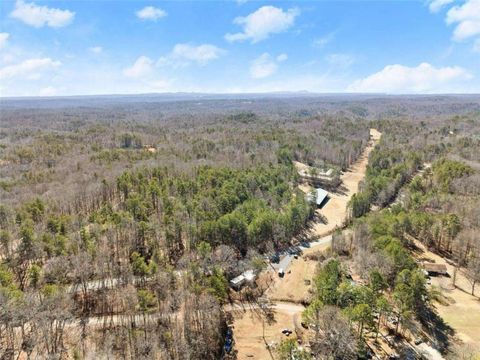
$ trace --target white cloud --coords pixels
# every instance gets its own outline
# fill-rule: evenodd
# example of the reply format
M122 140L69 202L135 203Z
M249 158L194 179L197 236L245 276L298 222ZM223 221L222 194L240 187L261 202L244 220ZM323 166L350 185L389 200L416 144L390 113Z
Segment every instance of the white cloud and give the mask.
M476 36L480 36L480 0L466 0L462 5L453 7L448 11L446 19L448 24L456 24L456 28L454 30L454 40L461 41Z
M53 60L49 58L36 58L32 59L27 59L20 63L6 66L0 69L0 79L9 79L19 77L25 78L31 80L37 79L41 77L45 72L56 68L60 66L61 62Z
M14 62L16 58L16 55L11 53L6 53L6 52L2 54L0 58L0 62L3 62L3 64L6 64Z
M165 11L159 8L156 8L152 6L147 6L142 9L137 11L136 14L137 17L143 20L153 20L155 21L161 18L166 16L167 14Z
M161 57L157 63L160 66L169 65L176 67L186 66L193 62L201 66L208 64L209 62L218 58L226 52L222 49L214 45L208 44L202 44L197 46L190 44L176 44L172 50L168 55Z
M89 51L95 54L99 54L103 52L103 48L100 46L93 46L95 47L91 47L90 46Z
M73 20L75 13L68 10L63 10L54 8L50 8L46 6L39 6L33 3L27 3L22 0L17 0L14 9L10 15L11 17L19 20L28 25L38 28L45 26L56 28L62 27L70 24Z
M252 44L267 39L272 34L284 32L294 25L295 19L301 12L295 7L285 11L283 9L272 6L264 6L245 17L237 17L234 21L234 23L243 27L243 31L235 34L228 33L225 35L225 39L232 42L235 41L251 40Z
M439 11L444 7L449 4L455 1L456 0L429 0L429 8L430 12L435 13Z
M55 88L51 86L47 86L47 87L40 89L39 94L39 96L54 96L58 94L58 90Z
M336 33L332 32L328 34L327 34L324 36L313 40L312 45L317 48L322 48L332 41L334 38Z
M3 32L1 33L0 34L0 49L4 48L6 46L8 39L10 35L9 33Z
M131 78L140 78L145 76L151 73L152 69L153 61L149 58L145 56L140 56L135 62L132 66L124 69L123 72L124 75Z
M455 85L461 85L462 81L471 79L472 75L462 68L457 66L437 68L427 63L422 63L416 67L411 67L400 65L388 65L384 69L365 78L357 80L348 86L347 90L353 92L375 92L398 93L426 93L455 92Z
M273 75L277 71L278 67L275 61L273 61L271 57L268 53L264 53L259 57L252 61L250 68L250 73L251 77L256 79L263 78Z
M257 79L265 78L270 76L274 74L278 69L278 64L287 60L288 58L287 54L283 53L274 58L267 53L263 53L262 55L255 59L251 62L249 71L252 78Z
M355 61L354 57L348 54L336 53L332 54L328 54L325 58L326 60L330 65L342 68L347 68L351 66L354 62Z

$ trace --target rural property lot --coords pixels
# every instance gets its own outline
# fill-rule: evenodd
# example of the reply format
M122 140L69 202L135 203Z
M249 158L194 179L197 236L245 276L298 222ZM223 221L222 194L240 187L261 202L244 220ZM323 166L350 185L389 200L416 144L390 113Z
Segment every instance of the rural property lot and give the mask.
M309 289L312 287L305 281L313 279L318 261L307 259L303 256L297 259L293 259L289 266L284 278L280 278L274 274L273 278L274 283L267 292L269 298L276 301L290 301L299 303L309 298ZM328 243L315 246L310 249L304 250L304 254L315 251L317 252L326 250L330 246L330 242Z
M233 312L234 322L235 347L238 359L268 359L272 358L266 344L278 343L285 337L280 331L285 328L293 330L295 318L299 319L303 310L301 305L291 304L291 307L281 306L275 308L274 323L268 324L256 310L239 311ZM329 234L337 227L342 225L347 215L347 204L352 195L358 191L359 183L364 178L368 162L368 156L380 139L381 133L374 129L370 130L371 139L358 161L346 172L341 176L343 193L330 193L330 199L322 209L316 211L328 219L326 224L318 222L313 224L311 236L318 239ZM299 257L290 263L284 278L280 279L271 271L272 276L275 280L271 287L267 292L267 296L272 300L299 302L308 297L308 289L311 287L304 282L313 278L317 262ZM303 253L308 253L325 250L331 242L320 242L317 246L313 246L309 249L305 249ZM301 189L306 192L312 189L307 185L301 185ZM302 164L296 163L297 168Z
M453 287L451 277L432 277L431 281L432 285L439 287L449 303L445 304L436 303L437 310L442 319L455 330L455 335L462 341L476 347L480 347L480 333L478 330L478 324L480 324L480 290L476 289L475 296L471 295L471 286L467 279L462 273L462 271L458 271L456 281L456 288ZM428 259L440 264L445 264L449 275L452 276L454 272L454 267L448 263L440 256L426 249L424 245L416 240L415 245L422 250L422 259Z
M327 219L327 223L317 222L313 225L312 232L312 236L322 237L332 232L337 227L341 227L347 215L347 204L353 194L358 192L359 183L365 176L368 163L368 156L380 139L381 133L375 129L370 129L370 140L361 157L354 163L348 171L344 172L341 176L342 185L341 186L342 191L337 193L329 192L329 199L323 207L316 212ZM312 187L307 184L301 184L300 189L305 192L311 191ZM297 162L295 164L298 170L305 169L305 165Z
M281 333L284 328L293 331L295 327L295 317L299 318L303 310L303 306L294 304L284 303L279 303L273 306L274 317L274 321L269 323L258 309L252 308L245 310L235 309L232 313L235 319L234 329L235 347L238 350L237 359L241 360L250 359L272 359L271 350L274 355L274 346L287 336ZM272 347L270 352L266 345L267 344Z

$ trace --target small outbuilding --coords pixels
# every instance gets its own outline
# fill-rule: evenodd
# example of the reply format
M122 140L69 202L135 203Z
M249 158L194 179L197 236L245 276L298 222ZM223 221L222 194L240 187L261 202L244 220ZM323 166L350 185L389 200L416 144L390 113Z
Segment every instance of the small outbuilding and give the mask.
M321 207L323 203L324 203L328 196L328 192L325 190L321 188L318 188L317 187L315 196L316 195L315 199L317 207Z
M241 289L245 282L245 278L242 273L241 275L238 276L230 280L230 286L237 291Z
M230 280L230 286L234 289L238 291L245 285L250 285L248 286L254 285L256 277L255 271L251 270L247 270L238 276Z
M423 263L423 267L426 272L427 272L429 276L436 276L441 275L445 276L448 275L447 268L445 264L429 263Z

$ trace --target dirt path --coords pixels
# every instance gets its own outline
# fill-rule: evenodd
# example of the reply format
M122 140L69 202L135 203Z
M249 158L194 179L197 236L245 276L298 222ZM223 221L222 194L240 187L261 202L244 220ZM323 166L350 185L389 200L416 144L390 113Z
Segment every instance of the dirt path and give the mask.
M352 165L350 169L341 175L342 184L338 193L329 193L329 199L322 209L317 210L317 213L322 215L327 219L326 223L317 222L312 229L312 235L318 237L322 237L328 234L336 228L342 226L347 216L347 204L353 194L358 193L359 183L365 178L369 155L375 146L379 141L381 137L381 133L375 129L370 129L370 140L359 159ZM310 191L313 189L307 184L303 184L300 188L304 191Z
M337 227L341 227L347 216L347 204L353 194L358 192L359 183L364 179L368 163L368 157L371 152L380 139L381 133L374 129L370 130L371 139L367 145L362 155L352 167L341 176L342 182L342 193L329 193L330 199L317 213L326 217L328 221L326 224L317 221L313 226L311 232L312 237L323 239L328 239L328 241L319 241L311 243L309 248L302 249L304 255L326 249L331 244L331 236L329 239L329 234ZM303 257L293 260L291 255L288 261L288 266L285 266L286 261L282 260L282 267L287 273L283 279L275 277L275 285L269 290L268 295L271 299L284 301L285 300L299 302L307 298L309 295L308 291L310 287L307 281L312 280L315 270L316 262L312 260L307 260ZM310 191L311 187L304 183L301 187L303 191Z
M263 317L254 309L234 311L234 327L235 347L238 359L271 359L274 351L267 348L266 344L273 347L286 337L280 332L286 328L293 330L296 322L301 316L304 307L299 304L295 304L308 297L310 287L309 283L313 278L317 262L312 260L306 260L303 256L296 259L288 259L288 270L283 279L279 279L274 270L268 273L275 282L267 292L267 297L274 301L283 301L274 306L275 318L274 323L266 323ZM311 236L317 238L325 238L336 228L342 225L347 216L347 204L353 194L358 192L359 182L365 178L369 155L380 139L381 133L374 129L370 129L371 138L361 157L348 171L342 174L342 193L331 193L329 201L317 212L327 218L328 223L317 223L312 227ZM308 249L303 249L304 254L324 250L330 246L330 241L326 242L322 239L317 242L313 242ZM313 190L308 184L301 184L300 189L306 192ZM301 168L303 164L295 164Z

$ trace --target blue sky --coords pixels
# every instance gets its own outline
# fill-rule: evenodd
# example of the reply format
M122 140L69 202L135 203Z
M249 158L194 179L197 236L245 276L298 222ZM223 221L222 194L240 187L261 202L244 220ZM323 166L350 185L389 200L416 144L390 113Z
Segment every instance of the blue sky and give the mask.
M165 92L211 92L220 93L288 91L336 92L433 93L480 93L480 0L367 1L197 1L65 1L19 0L0 2L0 96L36 96Z

